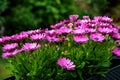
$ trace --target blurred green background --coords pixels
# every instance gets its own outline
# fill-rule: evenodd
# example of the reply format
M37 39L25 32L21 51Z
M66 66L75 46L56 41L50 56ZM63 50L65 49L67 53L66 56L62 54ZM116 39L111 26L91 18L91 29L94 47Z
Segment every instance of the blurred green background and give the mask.
M101 16L105 15L110 17L113 18L115 23L120 24L120 0L0 0L0 37L4 35L10 35L21 32L21 31L26 30L41 28L47 28L52 24L54 24L64 19L68 19L69 15L73 14L77 14L81 17L85 15L89 15L91 17L100 15ZM10 75L10 72L4 68L8 65L7 62L0 57L0 80ZM2 55L1 51L0 54L1 55Z

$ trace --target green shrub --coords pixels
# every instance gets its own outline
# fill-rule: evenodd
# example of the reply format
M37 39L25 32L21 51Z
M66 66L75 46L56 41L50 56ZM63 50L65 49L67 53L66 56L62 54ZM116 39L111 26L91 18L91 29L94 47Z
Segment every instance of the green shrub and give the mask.
M21 31L30 29L41 28L49 27L49 25L53 24L63 19L64 18L68 17L68 15L73 14L77 8L77 7L74 2L74 0L69 1L63 0L53 0L55 1L49 0L50 1L46 0L9 0L6 2L10 4L6 5L9 7L1 14L4 18L5 20L6 33L7 32L6 34L12 34L17 33ZM0 7L1 9L1 5Z
M2 12L4 12L8 6L8 4L7 0L0 0L0 14L1 16ZM4 17L0 16L0 27L3 25L4 21Z
M96 16L97 15L105 15L106 13L106 11L109 7L110 1L106 0L75 0L77 5L78 5L80 9L82 7L83 12L87 13L88 14L92 17Z
M90 5L92 9L94 14L97 15L105 15L106 12L105 12L108 8L109 1L107 0L90 0L90 4L88 5Z

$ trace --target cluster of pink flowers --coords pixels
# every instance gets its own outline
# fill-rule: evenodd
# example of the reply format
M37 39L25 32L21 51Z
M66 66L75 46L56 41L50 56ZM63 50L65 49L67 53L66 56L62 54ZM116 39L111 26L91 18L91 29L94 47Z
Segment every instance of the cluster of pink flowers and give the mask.
M42 33L44 31L40 29L37 29L37 30L23 31L21 33L12 35L13 36L4 36L1 38L0 39L0 44L4 44L12 42L16 42L21 41L26 39L32 35L39 33Z
M10 43L12 44L7 44L2 47L4 48L2 48L4 53L3 53L2 57L5 58L7 58L11 56L15 55L20 52L22 51L16 49L17 46L18 48L18 44L16 43Z
M114 39L115 40L120 40L120 28L114 24L113 25L112 19L106 16L96 16L92 19L88 16L83 16L83 18L81 19L77 18L80 16L76 15L70 15L69 18L69 20L64 20L59 22L59 23L49 26L53 29L50 30L46 29L45 30L39 29L35 30L25 31L21 32L21 33L10 36L4 36L1 38L0 39L0 44L2 44L4 45L3 50L3 58L8 58L6 57L12 56L23 51L30 51L35 50L41 47L42 46L35 41L40 41L44 40L50 42L62 42L68 39L70 35L73 35L73 40L77 43L82 44L86 43L90 40L94 41L95 42L102 42L106 41L106 35ZM58 65L59 65L64 69L70 70L74 70L75 65L68 59L64 58L60 58L58 61ZM35 42L33 43L26 42L26 43L21 46L23 47L18 46L19 41L27 40L25 39ZM115 54L119 56L120 56L118 48L114 48L116 49L112 52ZM12 42L16 42L17 43L8 44Z
M8 44L4 45L2 49L3 49L3 53L2 57L5 58L9 58L7 57L13 56L24 51L32 51L37 49L41 47L41 45L36 43L27 43L23 44L23 46L19 48L17 43L10 43L12 44ZM18 48L17 49L17 47L18 47Z
M7 57L13 56L24 51L32 51L37 49L41 47L41 45L35 42L34 43L32 42L33 43L29 42L31 43L28 42L22 45L23 46L18 45L20 41L21 43L24 39L25 40L29 38L31 40L39 40L43 39L43 35L41 34L39 33L45 32L43 30L39 29L36 30L24 31L18 34L15 34L11 36L4 36L1 38L0 39L0 44L3 44L3 48L1 49L3 49L3 53L2 57L5 58L9 58ZM41 39L40 36L40 34L41 35Z
M63 42L61 41L65 40L66 36L63 35L71 34L74 35L74 41L78 43L85 43L89 41L90 39L94 41L97 42L103 42L105 40L105 36L108 35L112 38L116 40L119 40L120 38L120 33L119 35L120 29L120 28L114 24L112 23L112 19L106 16L97 16L92 19L91 20L89 16L83 16L83 18L82 19L78 19L79 16L77 15L70 15L69 18L69 20L60 21L59 23L52 25L51 26L52 30L45 29L45 30L38 29L36 30L24 31L19 34L17 34L10 36L5 36L1 38L0 39L0 43L6 43L12 41L17 41L26 39L26 38L34 41L45 40L53 42ZM90 35L90 38L89 37Z

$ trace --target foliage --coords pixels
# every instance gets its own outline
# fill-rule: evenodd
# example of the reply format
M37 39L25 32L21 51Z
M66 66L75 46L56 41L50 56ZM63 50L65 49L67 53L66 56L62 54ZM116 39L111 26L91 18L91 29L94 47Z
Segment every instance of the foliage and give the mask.
M91 0L90 4L89 4L93 10L93 12L97 12L96 16L97 15L105 15L106 12L104 11L108 9L108 7L109 1L107 0ZM101 4L102 4L102 5L101 6Z
M1 0L0 3L0 14L8 7L8 3L7 0Z
M8 4L7 0L1 0L0 3L0 16L2 13L3 12L4 12L8 6ZM0 28L2 26L4 22L4 18L1 16L0 17Z
M74 2L74 0L69 1L61 0L57 0L53 1L49 0L50 1L46 0L7 0L3 0L7 2L1 2L5 4L2 4L3 6L0 5L0 10L2 10L1 16L5 19L5 23L4 24L6 28L7 35L10 34L8 35L12 34L17 33L24 30L35 29L39 27L44 28L45 28L54 23L55 23L60 20L67 17L70 14L74 13L74 12L76 9L77 8Z
M109 9L110 11L109 5L112 4L110 1L106 0L74 0L76 1L76 5L77 3L79 7L80 8L84 9L85 13L87 10L88 16L89 14L92 18L93 17L97 15L106 15L106 12L107 14Z

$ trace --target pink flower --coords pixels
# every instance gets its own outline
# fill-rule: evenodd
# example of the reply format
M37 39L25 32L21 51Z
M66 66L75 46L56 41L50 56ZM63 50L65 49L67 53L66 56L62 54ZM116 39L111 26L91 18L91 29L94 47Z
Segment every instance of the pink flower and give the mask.
M8 52L6 52L2 54L2 58L7 58L11 56L13 56L21 52L21 50L17 50L16 48L16 50Z
M78 43L85 43L89 40L87 36L81 35L75 35L74 37L74 41Z
M103 34L108 34L112 33L113 30L111 29L113 28L103 27L104 28L100 27L99 26L98 31Z
M96 33L96 29L92 28L86 28L86 32L89 33Z
M3 38L0 38L0 44L4 43L5 42L1 39Z
M75 63L70 60L65 58L59 58L57 62L57 64L61 67L63 68L61 69L71 70L75 70L75 66L77 66L73 64Z
M2 48L4 52L13 50L14 49L19 45L16 43L10 43L12 44L7 44L2 47L4 48Z
M5 43L11 41L11 37L9 36L3 36L0 41L0 43Z
M32 51L37 49L41 47L41 45L36 43L25 43L22 48L22 51Z
M105 38L102 34L98 33L93 33L95 34L91 34L90 37L93 41L98 42L102 42L106 39Z
M2 54L2 58L7 58L11 56L12 56L10 52L7 52Z
M113 20L110 18L106 16L103 16L102 19L102 21L108 22L112 22Z
M12 40L18 41L26 39L28 36L29 35L25 34L21 33L22 34L16 34L12 36L11 35Z
M114 53L115 55L120 57L120 48L116 47L113 51L113 55Z
M111 36L111 37L116 40L120 40L120 34L118 33L113 33L109 35Z
M76 28L79 26L81 26L81 20L79 18L78 20L74 22L73 27Z
M106 16L101 17L103 16L96 16L95 18L94 16L94 21L95 19L98 23L99 21L102 22L109 22L107 23L112 22L112 19Z
M72 33L77 34L86 34L87 32L87 24L81 24L79 27L79 25L73 29L76 29L72 31L74 32Z
M73 23L68 23L68 27L71 28L73 25Z
M89 21L90 23L90 20L84 19L82 21L81 19L81 24L88 24Z
M45 34L34 34L36 35L31 35L30 38L32 40L43 40L45 38Z
M79 29L73 30L73 34L77 35L78 33L78 35L81 34L85 34L86 33L86 29L82 28L84 29Z
M83 20L84 19L90 20L90 17L88 16L83 16Z
M61 33L65 33L66 34L71 32L72 30L72 29L65 27L61 27L58 31Z
M46 36L46 40L47 40L51 42L60 42L64 40L64 38L58 38L55 36Z
M83 16L83 19L81 21L82 24L87 23L91 21L89 17L90 16Z
M71 22L77 20L77 18L80 16L75 14L74 15L70 15L69 18Z
M46 30L45 33L47 35L52 36L57 34L58 32L55 31L57 30Z
M54 25L49 26L54 29L58 29L64 25L64 22L62 21Z
M102 27L112 27L111 24L108 23L98 22L99 24L98 25Z
M75 26L75 29L85 29L88 28L88 24L80 24L82 25L78 25L77 28Z
M31 35L40 33L41 32L43 31L40 29L36 29L38 30L32 30L26 31L24 32L28 34L26 35Z
M120 30L116 28L112 28L113 32L114 33L118 33L119 31Z

